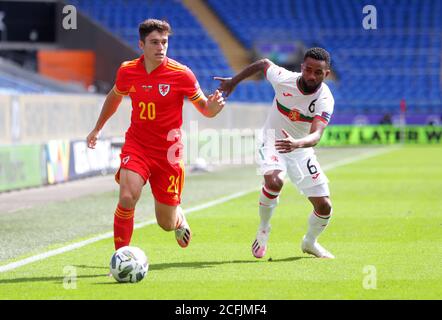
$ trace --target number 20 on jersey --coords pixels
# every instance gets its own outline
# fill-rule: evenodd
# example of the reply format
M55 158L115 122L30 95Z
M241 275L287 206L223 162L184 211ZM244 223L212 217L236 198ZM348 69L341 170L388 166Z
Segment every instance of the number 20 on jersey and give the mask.
M139 102L138 106L141 108L139 116L141 120L153 120L156 118L156 114L155 103L151 102L147 103L147 104L144 102Z

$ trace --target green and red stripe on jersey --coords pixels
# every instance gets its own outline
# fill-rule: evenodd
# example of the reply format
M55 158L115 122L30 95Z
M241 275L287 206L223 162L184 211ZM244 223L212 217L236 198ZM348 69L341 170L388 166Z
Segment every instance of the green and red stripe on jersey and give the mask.
M303 114L298 110L296 109L290 109L281 104L277 99L276 101L277 107L280 112L286 116L292 121L296 121L312 123L315 117L316 118L327 124L330 118L329 114L325 112L323 112L321 116L317 115L313 117L310 117Z

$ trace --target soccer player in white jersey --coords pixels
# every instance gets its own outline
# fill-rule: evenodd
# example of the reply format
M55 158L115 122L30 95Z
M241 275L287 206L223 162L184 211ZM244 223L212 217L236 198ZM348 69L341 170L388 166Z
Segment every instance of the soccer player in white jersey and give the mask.
M284 183L286 174L301 193L305 195L314 206L308 220L309 228L302 240L301 247L302 251L320 258L334 258L334 256L317 242L319 236L329 223L332 213L332 207L327 178L317 161L313 148L320 140L333 112L334 104L334 99L328 87L323 81L330 73L330 54L322 48L311 48L305 53L304 60L301 66L301 73L291 72L265 59L254 62L232 78L214 77L221 81L219 89L228 97L234 89L241 81L258 72L264 72L266 78L273 86L275 93L272 107L269 113L263 129L263 144L258 151L261 171L264 176L264 181L259 200L259 207L260 223L255 240L252 245L252 253L257 258L262 258L266 253L270 230L270 220L277 205L279 196Z

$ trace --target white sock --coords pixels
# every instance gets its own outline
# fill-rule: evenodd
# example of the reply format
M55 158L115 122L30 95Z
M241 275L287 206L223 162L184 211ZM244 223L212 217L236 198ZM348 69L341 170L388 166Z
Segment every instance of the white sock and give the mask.
M321 233L322 233L329 223L332 214L332 210L328 216L321 216L319 215L313 210L308 220L309 226L308 231L306 235L306 239L310 242L315 242Z
M179 206L177 206L176 211L176 224L175 229L178 229L184 225L182 224L186 222L185 217L182 208Z
M270 225L270 220L276 207L278 203L279 197L279 192L271 191L264 186L261 190L259 201L259 213L261 221L260 222L260 229L267 229Z

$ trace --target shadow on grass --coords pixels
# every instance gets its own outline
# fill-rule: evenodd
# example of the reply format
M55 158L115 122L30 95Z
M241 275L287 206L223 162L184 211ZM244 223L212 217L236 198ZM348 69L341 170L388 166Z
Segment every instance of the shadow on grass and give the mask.
M85 269L98 269L109 270L109 267L107 266L98 266L82 265L73 265L73 267L75 267Z
M9 279L0 279L0 284L20 283L31 282L48 282L52 281L58 284L58 283L62 284L65 279L71 275L71 273L67 273L62 276L57 276L49 277L51 276L43 277L25 277ZM109 268L105 266L101 266L79 265L72 265L72 267L83 269L98 269L109 270ZM98 274L80 275L76 275L76 278L79 279L96 278L107 277L108 273L103 274Z
M149 272L169 269L176 268L187 268L196 269L205 268L209 268L221 265L236 264L249 264L264 263L287 262L296 261L302 259L309 259L314 257L304 256L297 257L290 257L279 259L273 259L271 258L259 260L241 260L219 261L212 261L190 262L181 262L167 263L149 264ZM113 282L103 282L93 283L96 284L120 285L120 283L112 281Z
M19 283L34 282L49 282L53 281L54 283L59 284L61 285L65 279L65 276L55 276L51 277L50 276L46 277L26 277L10 279L1 279L0 281L0 285L3 284ZM92 275L77 275L76 279L97 278L106 277L109 275L107 274L94 274Z
M249 264L264 263L287 262L296 261L302 259L309 259L314 257L303 256L298 257L290 257L279 259L273 259L271 258L259 260L237 260L215 261L185 262L161 263L149 265L149 272L177 268L189 268L194 269L209 268L221 265L238 264ZM30 277L25 277L9 279L0 279L0 284L22 283L31 282L53 282L57 284L62 284L66 277L69 277L70 273L62 276ZM76 279L104 278L110 279L109 281L103 282L96 282L93 284L98 284L119 285L120 283L116 282L110 277L108 272L99 274L77 275ZM84 269L96 269L109 270L107 266L77 265L73 265L73 267Z
M217 261L185 262L165 263L153 264L149 265L149 271L170 269L173 268L190 268L195 269L204 268L208 268L220 265L233 264L249 264L271 262L285 262L296 261L305 258L310 258L308 257L290 257L282 259L272 259L272 258L257 260L239 260L221 261Z

